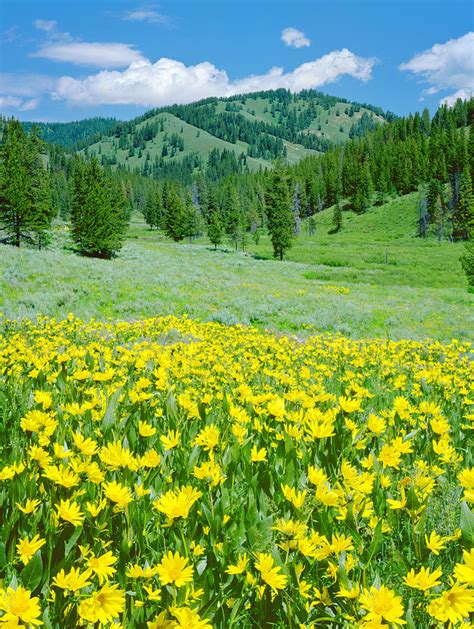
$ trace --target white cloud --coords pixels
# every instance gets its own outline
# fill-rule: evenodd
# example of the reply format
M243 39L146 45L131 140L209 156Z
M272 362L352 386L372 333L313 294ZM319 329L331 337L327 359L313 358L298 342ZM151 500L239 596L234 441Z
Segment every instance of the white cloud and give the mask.
M462 89L442 99L441 102L442 104L446 104L449 106L453 106L457 99L465 100L469 100L473 95L473 89L468 90Z
M0 107L3 108L17 108L22 104L23 100L20 98L13 96L7 95L9 96L0 96Z
M52 98L68 101L72 104L81 105L122 104L135 104L145 106L160 106L175 103L187 103L210 96L227 96L259 90L286 88L294 92L304 89L315 88L335 81L345 74L363 81L370 80L375 59L360 57L346 49L331 52L316 60L301 65L291 72L285 73L282 68L276 67L261 75L254 75L232 82L225 71L217 68L212 63L203 62L193 66L187 66L180 62L172 59L162 58L153 63L146 59L133 63L124 71L102 71L82 79L66 76L59 78Z
M288 27L283 30L281 34L281 38L285 45L290 47L297 48L307 47L310 46L311 42L309 38L307 38L303 32L297 29L292 27Z
M435 44L429 49L417 54L408 61L398 67L403 71L409 71L431 85L425 93L431 95L443 90L457 89L456 93L444 98L442 102L446 101L454 102L457 97L469 98L474 89L474 32L470 32L458 38L449 40L442 44Z
M72 42L73 38L71 37L70 33L66 32L62 32L58 30L58 24L56 20L46 20L38 19L33 22L33 24L37 29L45 32L47 39L48 43L57 42Z
M48 20L38 19L33 22L34 27L38 29L44 31L48 33L52 32L56 30L57 24L56 20Z
M56 85L57 79L46 75L36 74L26 74L0 73L0 93L8 94L16 96L27 97L34 97L52 91Z
M23 102L23 103L19 109L21 110L19 111L31 111L37 108L39 104L40 100L39 98L34 98Z
M70 42L68 43L49 43L44 45L36 52L31 54L32 57L37 57L46 58L54 61L65 62L101 68L117 68L127 66L143 59L141 53L134 49L131 45L118 43L106 43Z
M30 111L36 109L41 99L36 98L25 100L17 96L8 95L6 96L0 96L0 108L9 109L17 109L20 111Z
M159 13L155 8L151 7L139 9L129 11L125 14L124 19L130 21L141 21L153 24L161 24L166 23L170 20L168 17Z

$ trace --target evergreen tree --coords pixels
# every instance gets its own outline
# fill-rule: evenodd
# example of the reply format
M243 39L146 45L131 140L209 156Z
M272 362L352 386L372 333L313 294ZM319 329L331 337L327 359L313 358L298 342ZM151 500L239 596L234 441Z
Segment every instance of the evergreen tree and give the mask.
M236 250L237 250L242 238L244 227L239 197L235 186L232 181L228 181L225 186L223 193L222 204L222 209L224 217L225 227L225 231Z
M465 246L465 250L460 260L462 266L467 278L468 282L471 287L474 287L474 241L468 241Z
M293 235L294 218L291 209L291 203L285 169L282 159L278 159L275 164L274 168L269 177L268 184L265 195L265 204L268 228L271 238L274 252L274 256L282 260L286 250L291 247L291 243Z
M65 172L61 170L62 171L56 172L51 174L50 178L52 181L52 204L60 217L64 220L69 220L71 209L71 203L70 184L66 176Z
M372 187L371 176L367 160L361 165L359 165L359 171L358 182L352 200L352 206L355 212L360 213L364 212L370 204L370 202Z
M309 236L313 236L316 231L316 223L315 219L313 215L311 215L308 220L307 227Z
M340 200L338 200L334 206L332 220L332 227L328 234L334 234L340 231L342 227L342 209Z
M210 241L214 246L217 250L217 246L221 244L222 240L222 224L220 216L218 209L213 207L209 213L208 227L207 234Z
M426 208L429 218L430 223L435 225L439 219L440 209L440 203L439 198L442 191L442 188L438 180L434 179L431 179L428 184L427 191L426 202L427 206Z
M2 143L0 147L0 221L13 244L18 248L23 240L33 241L35 236L39 248L43 247L46 243L53 216L51 186L48 173L43 165L42 156L43 145L38 137L36 129L32 128L29 135L26 135L20 122L12 118L4 125Z
M468 144L468 151L470 162L470 168L471 182L474 182L474 120L470 125L469 129Z
M71 231L73 239L80 253L86 256L104 258L111 258L120 250L127 225L125 209L125 202L121 188L106 174L96 158L92 158L89 162L83 162L78 157L75 164L74 183L74 192L71 215Z
M419 208L418 231L418 236L422 238L426 237L428 230L430 215L428 211L427 193L426 186L424 184L420 192L419 201Z
M158 186L149 189L146 199L144 214L144 218L151 229L157 228L161 225L163 210L161 192Z
M199 228L198 219L198 214L197 209L193 203L191 192L187 192L185 200L183 216L183 236L188 238L191 243L192 238L196 237L198 233Z
M429 217L429 222L434 228L439 241L441 241L445 236L445 231L447 214L447 210L443 185L437 179L431 179L428 185L427 194L427 205L426 210Z
M35 236L38 249L42 249L50 242L51 234L51 224L56 212L52 202L52 189L50 176L49 172L42 168L36 171L37 180L34 189L33 209L30 226L31 230Z
M302 208L301 191L299 183L297 182L294 188L291 203L291 209L293 214L294 220L294 225L293 227L295 236L300 234L301 228L301 212Z
M164 218L164 230L167 236L176 242L183 240L185 236L185 205L181 195L177 188L177 185L173 185L168 188L167 195L167 203Z
M453 240L458 241L462 240L465 241L470 239L474 221L474 199L472 189L472 184L468 167L459 175L458 196L457 202L454 206L453 211L453 225L452 234Z
M426 108L423 109L421 120L421 132L425 135L429 135L431 123L429 110Z

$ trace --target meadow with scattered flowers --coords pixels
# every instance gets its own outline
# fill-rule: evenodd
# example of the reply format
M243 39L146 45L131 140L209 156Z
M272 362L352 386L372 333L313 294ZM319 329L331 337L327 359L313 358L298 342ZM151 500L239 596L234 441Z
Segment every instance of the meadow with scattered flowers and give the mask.
M85 322L70 315L67 319L3 320L0 346L0 627L105 627L170 628L323 627L469 627L474 607L474 537L472 443L474 365L469 342L358 340L324 334L303 339L241 326L227 326L171 316L130 322Z

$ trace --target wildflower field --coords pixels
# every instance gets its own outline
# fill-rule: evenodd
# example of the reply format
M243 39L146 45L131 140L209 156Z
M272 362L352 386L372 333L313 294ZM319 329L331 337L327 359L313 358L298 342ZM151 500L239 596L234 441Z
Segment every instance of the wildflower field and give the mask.
M474 607L474 538L472 444L474 365L470 345L463 342L356 340L326 334L302 340L248 328L169 317L131 322L84 322L71 316L64 320L2 321L0 346L0 627L37 626L56 628L115 626L144 628L349 627L469 627Z

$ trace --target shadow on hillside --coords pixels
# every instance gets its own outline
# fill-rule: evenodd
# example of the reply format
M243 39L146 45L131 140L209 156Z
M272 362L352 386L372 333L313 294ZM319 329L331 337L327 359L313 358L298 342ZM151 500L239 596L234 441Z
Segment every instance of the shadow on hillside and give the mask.
M263 254L255 253L248 253L249 257L250 257L256 260L264 260L266 261L272 260L276 259L272 256Z
M233 253L236 251L233 249L231 249L219 247L215 248L216 247L211 247L207 246L206 249L207 250L211 252L222 253L231 254L229 253Z

